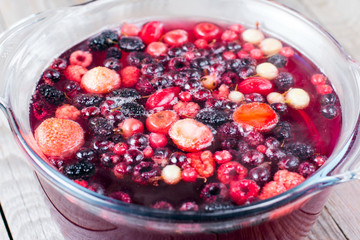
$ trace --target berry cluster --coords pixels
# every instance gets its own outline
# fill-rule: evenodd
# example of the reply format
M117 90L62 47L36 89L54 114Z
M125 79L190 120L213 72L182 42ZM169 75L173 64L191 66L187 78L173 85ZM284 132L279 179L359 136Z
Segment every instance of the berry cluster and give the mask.
M325 163L329 152L321 152L317 142L310 137L302 137L300 129L305 129L310 123L306 110L312 107L315 95L320 98L321 112L327 122L338 117L340 112L337 98L323 74L310 75L304 84L288 66L296 65L295 57L300 57L299 53L275 38L267 37L258 29L246 29L238 23L224 28L209 22L195 24L191 30L181 29L166 30L163 22L151 21L140 27L126 23L119 29L105 31L79 44L56 59L44 72L33 96L32 110L34 135L42 151L63 174L82 186L115 199L128 203L144 204L157 209L188 211L215 211L230 208L275 196L301 183ZM294 120L294 113L304 117L306 125ZM158 192L160 197L154 194L144 201L142 195L150 192ZM164 200L170 191L180 194ZM316 91L311 90L315 85Z

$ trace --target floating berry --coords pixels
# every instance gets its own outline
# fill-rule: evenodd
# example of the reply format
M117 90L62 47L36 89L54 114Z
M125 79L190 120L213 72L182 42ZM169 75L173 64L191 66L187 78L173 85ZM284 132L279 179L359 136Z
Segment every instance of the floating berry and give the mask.
M272 63L266 62L264 63L260 63L262 64L257 65L256 69L256 73L261 77L265 78L269 80L273 80L274 79L278 76L279 72L278 68L274 65Z
M151 162L140 162L139 164L134 167L133 172L132 180L136 183L143 185L156 184L157 180L161 175L161 171L159 167L153 163Z
M244 179L247 175L249 170L239 163L234 161L230 161L219 166L218 170L217 171L217 177L219 181L225 184L228 184L233 181L236 181Z
M95 174L95 165L91 163L87 162L78 162L80 163L75 163L70 165L66 165L63 169L63 174L67 177L71 179L87 179Z
M320 100L320 104L323 106L330 104L335 104L337 100L337 96L336 98L335 94L331 93L330 94L326 94L321 96Z
M142 40L138 37L131 36L127 37L126 36L122 36L119 41L118 44L120 49L126 52L138 51L142 51L145 49L145 45Z
M267 137L265 140L265 146L268 148L279 148L281 146L281 142L277 139L273 137Z
M152 158L154 154L154 153L153 149L149 146L145 148L142 152L145 158Z
M239 84L237 89L244 94L254 93L258 93L264 95L266 95L270 93L274 90L272 82L264 78L260 77L250 77L243 81Z
M234 122L230 122L220 126L217 131L217 136L220 141L227 139L234 139L239 140L240 136L240 130L239 126L235 123Z
M175 152L171 154L169 158L169 163L174 164L181 168L181 169L185 169L189 167L189 162L185 154L181 152Z
M52 118L48 118L41 123L35 130L34 136L42 152L46 155L51 157L66 158L71 156L77 152L84 143L84 132L81 126L77 123L73 121L65 119Z
M300 159L292 155L288 155L280 159L280 161L278 163L278 168L281 170L296 171L298 168L300 164Z
M306 161L306 162L301 163L298 168L297 170L301 176L302 175L305 178L307 178L315 173L316 169L316 166L312 163Z
M139 163L144 160L144 156L143 152L137 149L128 149L123 156L123 161L127 164L133 166L137 165Z
M113 172L116 178L121 179L122 179L126 176L130 175L132 173L133 167L125 162L121 162L117 164L116 164L113 169Z
M276 113L268 104L262 103L247 103L249 104L244 104L234 111L233 117L234 121L244 127L248 127L252 128L257 131L268 131L275 127L279 119L278 115Z
M239 24L233 24L228 28L231 30L239 34L240 33L242 33L245 29L245 27L243 25Z
M261 40L260 46L259 44L261 50L264 54L270 56L268 55L273 55L279 53L282 48L283 47L281 41L277 40L279 39L271 38L267 38L262 41Z
M55 117L57 118L66 119L74 120L74 121L78 119L81 114L81 112L75 107L71 105L65 104L58 108L57 109L55 113Z
M324 85L317 85L316 88L317 93L321 95L331 94L333 91L332 87L331 86L327 84L322 84Z
M320 167L327 161L327 157L323 155L316 155L318 156L314 156L312 159L312 161L316 166L317 167L319 168Z
M152 57L152 56L145 52L140 52L134 51L136 52L130 52L127 57L127 62L130 66L134 66L140 68L142 65L147 64L154 62L154 60Z
M56 58L58 59L55 59L51 65L51 68L55 70L62 71L66 69L67 65L68 65L66 60L61 58Z
M173 206L169 203L165 201L159 201L157 202L151 206L151 207L155 209L159 209L171 211L175 210Z
M323 85L325 84L327 80L326 76L325 76L322 74L315 74L311 76L311 81L313 85Z
M200 110L198 114L196 116L196 120L205 124L208 124L212 126L218 126L222 125L227 122L228 122L229 118L228 114L223 111L210 109L202 109L204 110Z
M276 55L271 56L267 59L267 63L268 62L274 65L278 68L282 68L285 67L288 61L288 59L282 55L278 54L274 54Z
M229 193L231 200L235 202L236 204L240 205L244 204L249 201L253 198L257 197L258 194L260 190L260 188L254 181L246 179L245 179L238 181L234 181L230 183L230 188Z
M36 119L41 120L45 118L50 116L53 112L49 106L45 103L42 101L36 101L38 102L34 102L32 106L33 112L34 115Z
M197 39L194 43L196 47L200 49L204 49L208 47L208 42L204 39Z
M121 191L116 191L118 192L114 192L108 195L108 197L118 200L119 200L126 203L132 203L132 200L129 194L126 193Z
M271 174L269 169L268 168L259 166L259 167L252 168L249 173L248 176L249 179L254 181L257 185L262 186L266 183L270 181L271 177Z
M113 151L114 145L115 144L111 141L107 140L98 140L93 142L91 147L98 153L101 154L109 151Z
M237 39L238 37L238 36L237 32L236 32L232 30L227 30L223 32L221 36L221 40L231 42Z
M147 53L154 57L156 57L160 56L164 54L168 51L168 48L164 43L160 42L152 42L147 46L146 51Z
M121 59L122 55L122 53L118 47L109 47L111 48L107 49L106 53L106 57L107 59L111 58L116 59Z
M225 60L236 59L236 57L237 57L235 53L228 51L227 51L223 53L222 56Z
M192 98L192 96L190 92L186 91L182 92L179 94L179 99L182 101L186 102L190 102Z
M271 103L270 105L274 111L276 111L279 115L283 115L288 112L288 109L287 104L283 103Z
M166 146L167 144L167 139L165 134L157 133L150 133L149 138L149 143L152 148L161 148Z
M176 165L167 165L162 169L161 176L164 182L170 185L172 185L176 184L181 181L181 169Z
M257 166L264 162L264 154L256 150L252 149L251 149L247 151L246 151L242 156L241 162L248 165L253 166Z
M265 99L261 94L257 93L251 93L249 94L245 94L244 97L245 102L250 103L256 102L261 103L265 103Z
M115 144L113 150L114 153L120 155L124 155L128 149L129 148L127 144L122 142L118 142L120 143Z
M94 150L90 148L82 148L75 154L75 158L79 161L86 162L93 162L95 160L96 156L96 154Z
M199 210L199 206L194 202L186 202L184 203L180 206L179 211L197 211Z
M149 136L141 133L138 133L131 136L127 139L127 142L130 148L134 148L140 150L144 150L147 146L148 148L149 142Z
M261 193L258 197L263 200L266 199L273 197L282 193L286 191L287 190L285 187L283 183L278 182L274 181L270 181L272 182L269 182L262 188Z
M103 167L108 168L113 168L114 166L115 165L121 161L121 157L118 155L112 152L106 152L101 155L100 162Z
M135 102L127 102L123 104L122 103L120 110L123 114L125 117L138 118L144 116L146 111L145 112L145 108L141 105Z
M154 152L152 157L151 158L154 163L161 167L164 167L169 164L169 158L171 154L171 153L170 149L165 147L166 148L156 148Z
M48 103L52 104L53 105L61 105L65 100L65 96L63 92L52 86L47 84L42 84L38 89L39 93L42 98L43 99Z
M134 24L124 23L122 27L121 28L121 34L127 36L137 36L139 32L139 28L135 25Z
M310 102L310 97L308 93L302 89L300 88L292 88L286 93L285 98L286 103L291 107L295 109L303 109L309 106Z
M281 72L274 81L275 81L275 84L278 90L283 92L287 91L292 87L295 85L295 81L292 75L293 74L291 74L287 72Z
M242 37L244 41L250 43L255 44L259 44L265 38L263 33L260 30L256 29L248 29L242 32Z
M119 71L122 66L121 62L118 59L114 58L110 57L112 58L109 58L105 59L104 64L103 62L103 66L107 68L115 71Z
M91 131L94 135L103 136L109 136L113 134L113 128L108 122L105 118L101 117L94 117L89 120L89 127Z
M143 25L139 33L140 38L142 39L145 44L151 44L149 43L154 42L158 41L163 34L164 28L164 24L158 21L152 21Z
M299 174L294 172L292 172L285 170L278 170L274 175L273 179L277 182L282 183L287 190L292 188L298 185L304 181L305 181L305 178Z
M46 69L43 74L42 77L47 84L51 85L60 81L61 77L61 75L59 71L54 69L48 68L50 69Z
M86 51L77 50L77 51L72 52L69 59L71 65L78 65L86 68L87 67L92 63L93 59L93 57L91 53Z
M230 152L226 150L222 150L224 151L218 151L214 153L214 158L216 162L216 163L221 164L229 162L232 160L232 156Z
M293 133L291 124L285 121L281 122L279 122L274 128L272 131L272 132L274 136L275 137L280 140L289 139L293 137Z
M144 130L144 126L142 122L134 118L128 118L126 119L118 125L118 128L123 137L127 138L137 133L142 133Z
M73 100L74 102L75 107L79 108L77 109L82 109L88 107L99 107L101 103L104 99L101 95L93 94L79 94L75 96Z
M255 147L264 143L265 139L263 135L259 132L255 131L251 131L246 133L245 134L244 139L247 144L252 147Z
M284 47L280 50L280 54L283 56L288 57L292 57L295 53L295 51L290 47Z
M108 93L120 87L121 83L121 80L118 74L114 71L104 67L96 67L85 73L81 80L81 86L89 93L100 93L98 94Z
M178 121L173 124L169 131L169 135L172 140L177 146L181 150L189 152L193 152L203 150L211 145L214 138L212 133L210 129L205 125L195 120L191 119L184 119Z
M313 156L314 152L314 148L309 144L301 142L291 142L293 143L288 143L284 145L284 148L295 156L301 159L301 160L305 160L310 158Z
M265 155L270 161L274 162L278 162L282 157L286 156L286 153L282 150L279 148L271 148L271 147L266 150Z
M209 151L202 151L204 152L189 153L186 155L190 161L191 166L196 170L199 175L206 178L210 177L214 174L215 168L215 162L213 158L212 153Z
M196 182L196 180L198 176L197 172L194 168L190 167L185 169L182 172L182 180L186 182Z
M231 91L228 96L228 99L233 102L236 103L241 103L245 98L244 94L238 91Z
M229 196L229 192L225 184L221 183L208 183L210 184L206 184L204 188L201 191L200 196L206 203L210 203L222 201L227 200Z
M116 44L118 40L118 35L117 33L113 31L108 30L103 32L97 36L91 39L89 43L89 48L93 51L101 51L105 50L110 47Z
M175 29L177 30L172 30L164 34L163 38L164 42L171 46L181 46L188 42L188 35L187 31L180 29Z
M221 31L219 27L211 23L205 22L204 23L200 23L195 26L194 29L194 34L196 38L204 39L208 41L211 41L219 37Z
M203 86L204 87L210 90L212 90L216 88L218 83L218 80L215 74L210 74L212 75L207 75L202 77L201 80L200 80Z
M175 112L166 110L168 111L161 111L157 113L151 114L146 120L146 128L151 132L153 132L163 134L168 134L169 130L174 123L179 119L178 115Z
M177 97L180 91L180 87L171 87L173 88L168 88L159 90L150 96L147 101L145 105L146 109L149 110L158 110L158 111L170 109L172 105L176 104L177 100Z
M285 104L286 106L285 101L285 96L284 98L283 94L276 92L270 92L272 93L268 94L266 98L268 103L273 107L274 106L270 104L274 104L279 103L281 104ZM277 110L273 108L275 111Z

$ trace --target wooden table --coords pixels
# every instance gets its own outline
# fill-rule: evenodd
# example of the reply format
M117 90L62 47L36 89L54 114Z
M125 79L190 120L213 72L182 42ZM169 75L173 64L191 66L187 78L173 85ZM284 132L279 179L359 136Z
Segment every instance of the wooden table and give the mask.
M0 236L1 240L9 239L22 240L46 239L59 240L63 239L56 224L52 218L42 196L38 183L35 179L33 172L19 152L19 148L13 139L5 118L1 114L0 121L0 201L1 207ZM292 0L280 0L315 20L325 27L351 54L355 59L360 60L360 16L359 12L360 6L360 0ZM353 181L334 188L328 202L308 238L319 240L353 240L360 239L360 181ZM18 20L30 14L50 8L85 2L84 0L0 0L0 32Z

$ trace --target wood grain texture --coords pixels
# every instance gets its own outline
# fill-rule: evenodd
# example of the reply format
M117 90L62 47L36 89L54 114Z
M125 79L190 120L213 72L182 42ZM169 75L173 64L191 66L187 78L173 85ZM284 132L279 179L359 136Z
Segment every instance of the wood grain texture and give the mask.
M39 186L31 168L25 162L18 147L15 143L7 126L5 118L1 115L0 123L0 200L15 240L20 239L46 239L63 240L58 228L51 216L48 208L45 204ZM360 1L354 0L343 1L339 0L299 0L295 1L281 0L284 4L288 4L323 25L356 59L360 59L360 16L357 11L360 7ZM312 240L339 240L348 239L353 240L360 239L360 202L353 199L359 199L360 193L360 182L351 182L335 188L325 208L307 239ZM83 0L0 0L0 31L13 24L20 19L30 14L50 8L86 2ZM8 239L7 234L1 221L0 224L0 239Z

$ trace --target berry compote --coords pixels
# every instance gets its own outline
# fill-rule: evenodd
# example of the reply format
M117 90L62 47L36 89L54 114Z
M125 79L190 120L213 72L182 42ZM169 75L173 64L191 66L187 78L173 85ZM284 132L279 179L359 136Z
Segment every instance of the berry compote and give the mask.
M118 28L106 30L74 46L54 60L43 73L34 93L30 110L31 123L35 138L40 148L47 157L47 161L66 176L82 186L120 201L173 211L215 211L234 207L273 197L301 183L325 163L338 139L342 122L339 100L328 79L317 67L298 51L279 40L263 34L260 29L247 29L239 24L219 24L207 22L168 22L152 21L141 25L125 24Z

